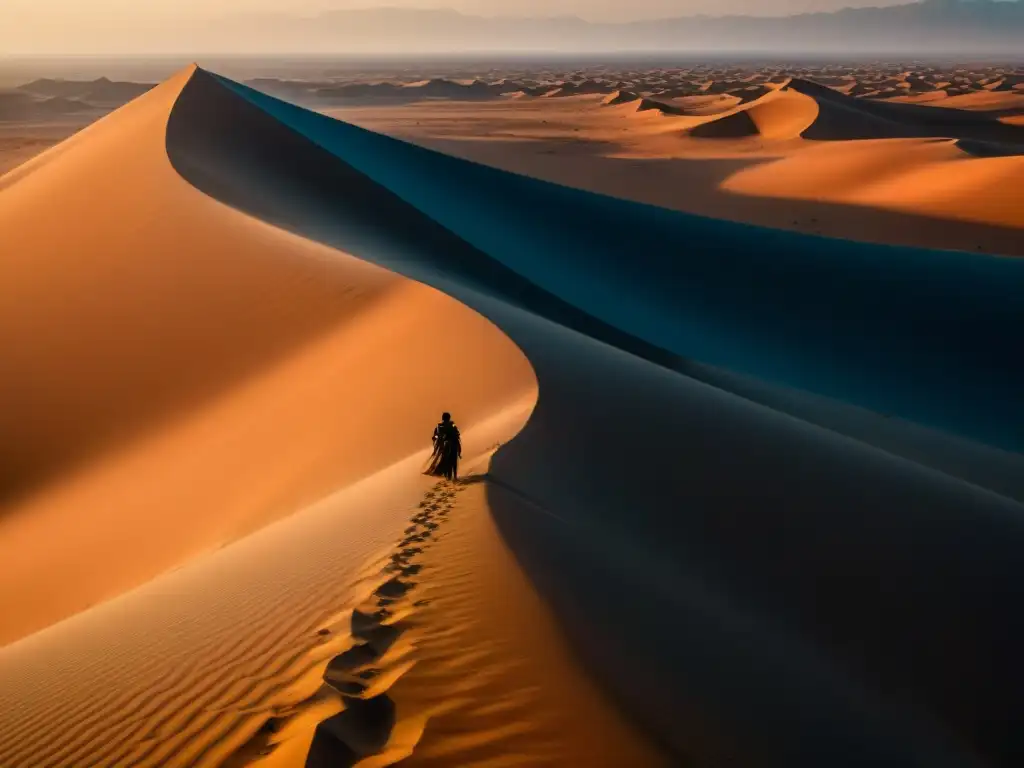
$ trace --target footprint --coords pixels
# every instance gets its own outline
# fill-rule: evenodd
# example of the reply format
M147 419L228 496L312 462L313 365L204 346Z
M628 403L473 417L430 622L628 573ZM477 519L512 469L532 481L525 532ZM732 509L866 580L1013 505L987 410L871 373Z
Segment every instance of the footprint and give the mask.
M349 696L358 697L368 689L367 684L354 680L347 680L343 681L338 681L331 683L331 688L344 696Z
M369 699L345 698L345 710L338 714L321 722L317 727L305 764L306 768L335 768L339 766L350 766L362 759L380 753L387 744L396 721L396 709L393 701L386 694Z
M380 627L386 618L385 612L380 610L372 614L362 612L358 610L354 610L352 614L351 625L351 631L353 636L360 639L365 639L368 633Z
M334 682L344 682L348 680L352 672L373 663L379 658L379 654L367 643L362 643L349 649L335 657L330 661L324 673L323 678L325 682L332 687Z
M392 578L379 587L374 594L380 597L396 598L404 596L413 586L411 583L404 582L397 578ZM353 623L355 623L355 616L360 612L356 611L353 614Z
M393 575L373 592L373 608L353 609L350 621L351 637L360 642L329 661L323 676L326 687L341 697L344 710L318 724L305 761L306 768L325 768L337 766L353 766L368 757L380 754L386 747L396 724L396 704L384 693L378 693L392 677L403 675L406 670L379 663L405 631L405 617L415 609L430 605L430 600L422 599L410 603L407 596L417 585L412 579L422 571L423 565L411 561L425 550L423 544L439 536L440 522L446 520L454 505L455 492L448 484L440 483L417 505L421 511L413 516L384 571ZM317 633L325 638L332 633L324 628Z

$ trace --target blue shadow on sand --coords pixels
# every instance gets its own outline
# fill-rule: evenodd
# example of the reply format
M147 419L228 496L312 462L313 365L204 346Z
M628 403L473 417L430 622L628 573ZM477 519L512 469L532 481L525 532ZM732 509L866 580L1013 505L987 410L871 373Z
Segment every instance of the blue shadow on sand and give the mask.
M320 115L222 78L224 84L511 270L597 319L676 355L902 418L1015 452L1024 448L1024 356L1019 353L1024 322L1024 261L1012 258L861 243L709 219L560 186L451 157Z

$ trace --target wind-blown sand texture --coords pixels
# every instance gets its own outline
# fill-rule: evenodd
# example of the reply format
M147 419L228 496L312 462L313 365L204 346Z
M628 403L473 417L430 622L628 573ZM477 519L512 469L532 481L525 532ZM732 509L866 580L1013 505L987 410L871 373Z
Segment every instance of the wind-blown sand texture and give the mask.
M1021 686L1018 559L1024 540L1024 364L1015 353L1024 311L1024 262L990 255L871 245L714 220L571 189L443 155L311 112L193 67L0 179L0 229L9 237L0 284L0 342L13 375L0 380L4 510L0 523L0 592L6 596L0 667L0 765L494 765L1011 766L1024 754L1016 700ZM439 409L453 411L465 433L466 483L436 483L419 475ZM772 100L750 122L783 131ZM805 106L799 90L777 96Z

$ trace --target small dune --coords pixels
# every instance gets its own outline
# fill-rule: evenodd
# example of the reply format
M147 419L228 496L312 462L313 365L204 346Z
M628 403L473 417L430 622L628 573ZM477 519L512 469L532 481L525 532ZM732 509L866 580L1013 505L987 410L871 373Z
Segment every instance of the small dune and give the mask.
M819 105L819 117L801 134L807 139L829 141L914 137L972 139L1024 146L1024 137L1019 132L1008 129L990 116L954 109L913 104L851 99L810 81L794 79L787 88L815 99Z
M689 129L689 134L697 138L725 139L757 136L766 140L787 140L801 137L815 141L844 141L903 138L951 138L971 142L980 142L980 146L1000 147L1000 154L1024 154L1024 135L991 115L942 107L951 101L944 92L926 94L928 102L942 100L942 106L925 106L913 97L883 101L852 98L824 85L794 78L784 87L719 115L714 119Z
M783 89L769 92L757 99L725 113L690 130L691 135L698 138L737 138L757 136L767 140L785 140L799 137L818 117L818 107L815 101L801 94Z
M663 115L677 115L686 114L683 110L662 101L649 98L641 98L635 102L635 112L640 113L651 112Z
M617 90L608 95L602 100L602 104L610 106L630 103L638 101L642 98L640 95L634 92L626 90Z

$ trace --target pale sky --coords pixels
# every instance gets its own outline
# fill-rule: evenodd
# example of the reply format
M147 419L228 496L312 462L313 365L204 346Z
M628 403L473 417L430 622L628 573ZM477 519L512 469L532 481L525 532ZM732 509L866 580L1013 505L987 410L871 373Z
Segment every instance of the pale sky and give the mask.
M574 15L593 21L618 21L698 14L735 14L780 15L853 6L895 5L908 0L377 0L151 0L0 0L0 54L129 51L143 53L169 44L161 41L186 39L206 19L258 12L310 15L329 9L384 7L448 8L475 15L511 15L534 16Z
M535 15L546 16L570 14L593 20L622 20L705 13L718 15L729 13L768 15L780 15L819 10L834 10L841 7L896 4L905 0L452 0L295 0L277 0L1 0L0 5L0 26L18 22L31 25L61 21L65 23L102 16L138 19L198 18L255 11L303 13L342 8L395 7L448 8L481 15Z

